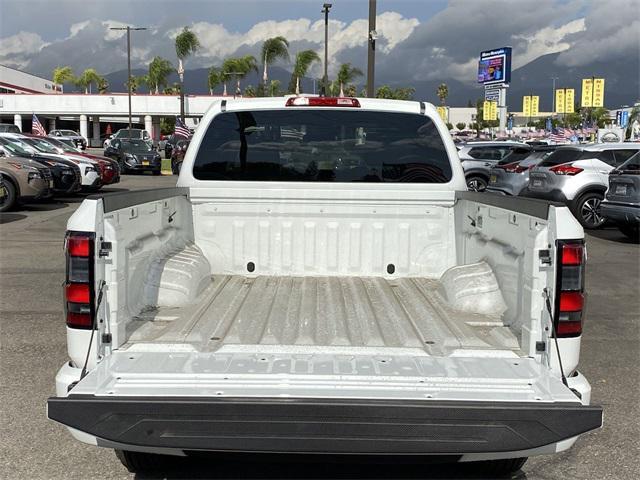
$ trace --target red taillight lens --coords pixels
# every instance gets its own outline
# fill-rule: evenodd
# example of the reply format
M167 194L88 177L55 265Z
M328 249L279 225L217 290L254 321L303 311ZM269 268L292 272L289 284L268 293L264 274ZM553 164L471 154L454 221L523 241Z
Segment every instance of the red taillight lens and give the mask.
M90 251L90 239L85 236L71 235L67 237L67 251L70 256L75 257L89 257Z
M291 97L286 101L286 106L307 106L330 107L355 107L357 108L361 106L357 99L348 97Z
M584 306L584 267L585 257L584 244L580 241L558 241L558 250L555 321L555 330L558 337L575 337L582 334L582 318Z
M498 165L498 168L502 168L504 170L509 173L522 173L530 169L532 167L527 167L521 166L518 162L515 162L511 163L502 165Z
M94 309L93 292L93 250L94 235L90 233L74 233L67 233L66 242L66 282L64 288L66 322L68 327L88 329L93 328Z
M584 248L583 244L564 244L562 247L562 265L568 266L566 265L572 266L581 265L583 262L583 256Z
M583 171L583 168L576 167L571 164L564 164L553 167L549 169L550 171L557 175L564 175L573 176Z

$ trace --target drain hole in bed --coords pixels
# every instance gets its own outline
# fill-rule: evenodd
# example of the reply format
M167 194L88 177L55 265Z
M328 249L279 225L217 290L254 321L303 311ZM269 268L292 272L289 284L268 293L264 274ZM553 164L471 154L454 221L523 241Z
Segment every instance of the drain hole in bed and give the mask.
M221 339L220 337L214 336L215 337L211 337L211 340L217 341Z
M252 271L253 273L255 269L255 265L254 262L248 262L247 265L247 271L251 273Z
M435 341L430 341L431 340L423 342L428 345L432 345L435 344Z
M395 265L393 264L388 264L387 267L387 273L390 274L394 274L395 270Z

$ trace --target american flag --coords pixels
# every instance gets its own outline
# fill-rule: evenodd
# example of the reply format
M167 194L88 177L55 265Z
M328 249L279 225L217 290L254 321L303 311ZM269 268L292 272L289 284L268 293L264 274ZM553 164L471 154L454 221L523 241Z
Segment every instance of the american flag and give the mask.
M41 136L46 136L47 134L46 130L44 128L35 114L33 114L32 119L32 134L38 135Z
M559 127L552 129L548 139L557 143L564 143L574 134L571 129Z
M174 134L177 136L181 136L187 139L191 138L191 133L186 125L181 119L180 117L176 117L175 123Z

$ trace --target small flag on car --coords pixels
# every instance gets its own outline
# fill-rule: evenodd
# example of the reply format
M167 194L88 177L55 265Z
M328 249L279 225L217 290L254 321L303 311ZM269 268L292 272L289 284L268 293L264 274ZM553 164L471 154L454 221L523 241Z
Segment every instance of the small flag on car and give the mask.
M175 123L174 134L177 136L181 136L187 139L191 138L191 133L186 125L182 120L180 117L176 117Z
M34 134L40 136L46 136L47 134L46 130L44 128L38 119L36 114L33 114L32 119L32 134Z

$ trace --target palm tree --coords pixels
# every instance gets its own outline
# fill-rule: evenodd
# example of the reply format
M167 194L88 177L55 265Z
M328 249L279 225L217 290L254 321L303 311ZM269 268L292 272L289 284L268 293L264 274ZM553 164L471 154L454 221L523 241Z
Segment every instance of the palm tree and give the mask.
M444 106L449 93L448 88L448 87L445 83L441 83L437 88L437 95L440 100L442 105Z
M75 84L79 87L84 89L86 94L90 92L91 85L95 83L97 87L99 82L102 77L97 73L95 69L90 68L85 70L79 77L75 79Z
M627 126L625 128L625 139L630 139L633 131L634 123L636 121L640 122L640 106L634 106L629 114L627 122Z
M299 80L305 76L308 70L313 63L320 60L319 54L312 50L304 50L304 51L297 53L293 70L288 88L288 92L297 94L301 93L299 90Z
M224 77L224 95L226 95L226 78L230 77L237 82L236 90L236 94L241 94L240 81L248 75L252 71L258 72L257 62L254 56L250 55L246 55L243 57L231 58L224 60L222 67L222 74Z
M136 77L132 75L129 81L125 81L124 85L127 90L129 89L129 83L131 86L131 92L135 94L137 90L141 83L141 77Z
M223 72L219 68L215 67L210 67L208 74L208 87L211 95L213 95L213 92L216 87L223 83L224 79Z
M160 89L167 86L167 78L174 70L174 68L170 61L159 56L155 56L149 65L148 77L149 81L149 89L155 91L155 94L159 94Z
M98 93L103 94L107 93L109 87L109 83L106 78L102 77L98 81L97 85Z
M189 30L188 27L184 27L181 33L176 36L175 43L175 48L177 57L179 61L179 65L178 72L183 71L183 63L186 58L197 52L201 45L195 33Z
M288 60L289 58L288 48L289 44L288 40L282 36L278 36L266 39L262 46L261 55L261 59L264 63L263 68L263 84L266 90L268 78L268 65L274 63L277 59Z
M358 77L363 76L363 72L356 67L352 67L350 63L345 63L341 65L337 75L337 82L340 88L340 92L339 96L344 96L344 86L349 84Z
M74 82L75 77L72 68L69 66L62 67L57 67L53 70L52 75L52 81L57 84L63 84L69 82Z

